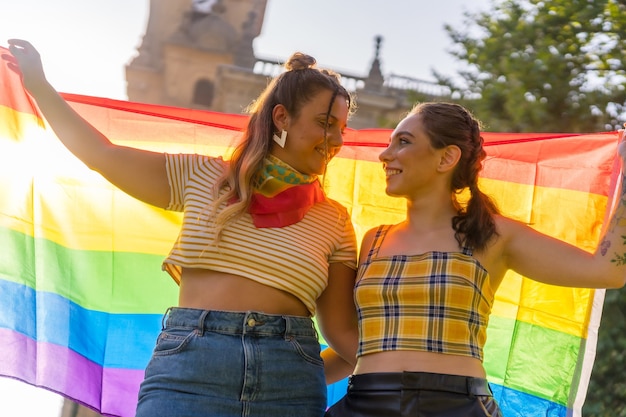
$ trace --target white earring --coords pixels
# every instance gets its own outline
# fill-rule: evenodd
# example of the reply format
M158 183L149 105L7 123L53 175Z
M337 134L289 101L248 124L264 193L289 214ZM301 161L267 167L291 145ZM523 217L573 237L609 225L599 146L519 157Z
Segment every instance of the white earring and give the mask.
M279 138L274 132L273 136L273 140L282 148L284 148L286 141L287 136L287 132L286 130L282 130L281 132L281 136Z

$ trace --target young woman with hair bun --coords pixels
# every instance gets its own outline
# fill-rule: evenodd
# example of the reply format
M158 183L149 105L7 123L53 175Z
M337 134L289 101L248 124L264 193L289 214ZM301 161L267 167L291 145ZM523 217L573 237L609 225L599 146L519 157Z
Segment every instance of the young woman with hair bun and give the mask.
M38 51L25 40L9 39L9 65L22 74L23 82L61 142L83 162L129 195L154 206L184 213L180 234L162 267L180 285L178 306L169 308L139 392L136 417L180 416L321 417L326 409L326 383L317 332L312 317L331 346L347 360L354 362L356 316L352 296L356 266L356 241L348 210L326 196L318 178L343 145L343 133L355 104L335 73L316 68L315 58L298 52L285 63L285 71L273 79L250 108L250 119L242 139L230 159L194 154L168 154L115 145L75 112L47 82Z

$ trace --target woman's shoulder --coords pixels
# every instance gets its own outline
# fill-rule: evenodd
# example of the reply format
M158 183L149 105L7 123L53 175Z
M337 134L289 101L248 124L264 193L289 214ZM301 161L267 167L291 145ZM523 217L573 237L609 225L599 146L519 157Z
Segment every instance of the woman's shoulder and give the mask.
M491 243L488 246L487 251L491 256L504 257L512 251L521 242L526 242L531 235L537 233L530 225L520 220L503 215L499 214L494 216L497 234L493 236Z
M334 199L330 198L326 195L325 196L320 207L324 207L324 209L332 212L340 214L341 218L345 218L350 219L351 216L349 208L345 206L345 205Z
M176 164L189 165L207 165L223 167L227 167L229 164L229 160L224 160L222 156L212 156L203 154L193 153L166 153L167 160L176 161Z
M362 240L363 245L369 245L375 238L377 234L381 231L389 230L393 225L386 224L382 224L369 228L364 234Z
M201 154L187 154L182 156L186 160L185 165L186 163L191 171L201 175L222 175L223 172L229 168L229 160L224 160L222 156L212 156Z
M494 219L497 231L499 236L505 238L509 237L513 234L517 233L523 230L528 229L529 225L519 220L518 220L504 215L498 214L494 215Z

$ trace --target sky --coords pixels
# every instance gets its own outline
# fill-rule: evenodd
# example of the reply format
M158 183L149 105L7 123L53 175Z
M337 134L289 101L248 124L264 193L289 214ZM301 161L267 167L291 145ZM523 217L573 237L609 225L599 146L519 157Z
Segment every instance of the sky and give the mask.
M320 66L357 75L366 75L374 57L376 35L383 36L380 54L382 72L433 81L432 70L453 76L461 67L449 53L452 43L444 29L444 23L462 27L464 11L475 12L488 10L492 0L340 0L268 0L263 29L253 44L256 56L283 61L296 50L314 56ZM40 52L48 80L60 92L126 100L125 66L136 56L146 27L150 0L0 0L0 46L6 47L8 38L22 38L30 41ZM0 378L0 416L17 417L59 417L61 396L7 378Z

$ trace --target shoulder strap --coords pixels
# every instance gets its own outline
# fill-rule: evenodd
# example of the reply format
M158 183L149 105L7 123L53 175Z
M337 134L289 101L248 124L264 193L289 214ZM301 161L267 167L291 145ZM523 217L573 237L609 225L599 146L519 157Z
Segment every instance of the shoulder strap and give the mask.
M392 225L380 225L377 230L374 238L370 247L366 262L370 262L372 257L377 256L378 252L386 234Z
M473 249L469 247L464 245L462 248L462 253L468 256L473 256Z

